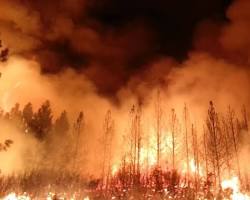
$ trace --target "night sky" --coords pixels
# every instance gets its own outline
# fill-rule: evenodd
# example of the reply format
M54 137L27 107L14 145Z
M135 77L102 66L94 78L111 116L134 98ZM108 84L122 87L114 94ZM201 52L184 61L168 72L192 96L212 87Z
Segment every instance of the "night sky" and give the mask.
M203 0L205 1L193 0L186 1L180 0L156 0L158 1L150 0L139 0L135 1L131 0L124 1L110 0L105 0L100 3L95 2L93 6L90 6L89 15L107 28L118 30L123 27L129 24L137 21L143 23L150 28L150 29L155 35L155 42L153 46L152 54L160 54L172 56L178 59L182 59L186 57L186 53L192 48L193 35L197 25L204 20L209 19L221 22L228 22L225 13L232 0Z

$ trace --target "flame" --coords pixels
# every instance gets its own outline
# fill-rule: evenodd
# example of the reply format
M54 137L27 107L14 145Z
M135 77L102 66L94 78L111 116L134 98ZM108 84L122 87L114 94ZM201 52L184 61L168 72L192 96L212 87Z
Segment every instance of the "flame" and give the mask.
M113 177L116 173L117 173L119 169L118 165L114 164L112 167L111 173Z
M5 200L31 200L31 198L27 195L24 193L25 194L18 196L20 195L15 195L17 194L13 192L9 194L2 199Z
M232 200L250 200L250 196L249 196L246 194L241 193L239 185L239 181L238 177L234 176L236 177L232 177L231 179L222 181L221 186L223 190L228 189L232 189L232 194L231 196Z
M195 174L195 173L200 176L202 176L200 177L204 176L204 172L203 174L204 171L201 165L198 166L195 162L196 161L192 158L189 162L189 166L190 172L191 174ZM188 173L188 168L186 163L184 163L184 167L182 171L183 174Z
M194 159L191 159L190 164L189 162L190 168L192 173L197 173L201 176L203 176L203 170L201 166L199 164L199 166L196 164Z
M31 200L31 197L25 193L22 195L18 195L14 192L11 192L11 193L4 197L3 200ZM55 194L53 193L49 193L46 199L49 200L54 199L58 199L56 198L55 198ZM90 200L89 196L87 196L82 199L84 200ZM73 197L69 199L74 200L77 198ZM38 199L40 199L39 197ZM60 197L59 199L61 199ZM64 199L63 197L62 199Z

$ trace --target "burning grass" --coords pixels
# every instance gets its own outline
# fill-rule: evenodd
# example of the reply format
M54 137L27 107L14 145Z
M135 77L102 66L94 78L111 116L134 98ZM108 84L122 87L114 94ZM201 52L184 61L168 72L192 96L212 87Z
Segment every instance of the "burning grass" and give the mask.
M190 175L188 180L187 178L187 174L182 174L174 170L165 170L158 168L154 168L147 174L141 174L140 177L136 176L132 177L126 172L120 170L110 178L108 185L104 184L104 180L98 179L94 179L91 177L84 177L76 173L54 171L50 170L38 170L20 175L14 175L1 177L0 181L1 187L1 195L3 200L14 200L21 199L25 200L32 199L91 199L95 200L100 199L137 199L153 199L175 199L182 200L201 199L246 200L250 199L246 192L241 191L238 177L233 177L230 179L222 181L220 188L214 188L210 179L202 176L194 177L194 174Z

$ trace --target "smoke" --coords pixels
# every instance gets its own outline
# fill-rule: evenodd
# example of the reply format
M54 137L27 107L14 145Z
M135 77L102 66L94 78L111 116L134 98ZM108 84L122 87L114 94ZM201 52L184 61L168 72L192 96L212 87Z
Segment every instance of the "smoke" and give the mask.
M0 153L0 157L2 161L0 165L1 170L1 174L5 175L9 175L13 173L21 173L28 169L32 169L32 162L34 158L38 155L39 149L39 145L38 141L30 135L26 135L22 132L20 132L18 128L17 129L16 124L7 122L1 119L0 124L1 137L0 138L1 143L3 144L6 139L13 141L13 145L12 143L9 148L8 147L6 151L1 151Z

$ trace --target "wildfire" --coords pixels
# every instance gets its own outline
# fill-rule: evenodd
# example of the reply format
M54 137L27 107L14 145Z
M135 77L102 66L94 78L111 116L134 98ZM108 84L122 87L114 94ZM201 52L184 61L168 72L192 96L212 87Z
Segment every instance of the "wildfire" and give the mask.
M111 174L112 172L112 176L113 176L117 173L119 169L118 165L114 164L112 167Z
M18 195L14 192L13 192L9 194L2 199L3 200L31 200L31 197L25 193L22 195ZM47 200L60 199L66 199L62 197L63 198L58 197L60 198L56 197L57 196L53 193L49 193L47 198L46 198ZM87 197L83 197L83 200L90 200L89 196L85 196ZM69 199L74 200L77 198L73 197ZM40 199L42 198L37 198Z
M227 189L231 189L232 191L231 199L234 200L250 200L250 196L246 194L241 193L239 184L239 180L238 177L235 176L230 179L222 181L221 186L223 190Z
M203 171L201 166L199 164L199 166L196 164L194 159L191 159L190 164L189 162L190 168L192 173L196 173L200 175L201 176L203 176Z
M20 195L20 196L13 192L9 194L2 199L5 200L30 200L31 198L26 194Z

